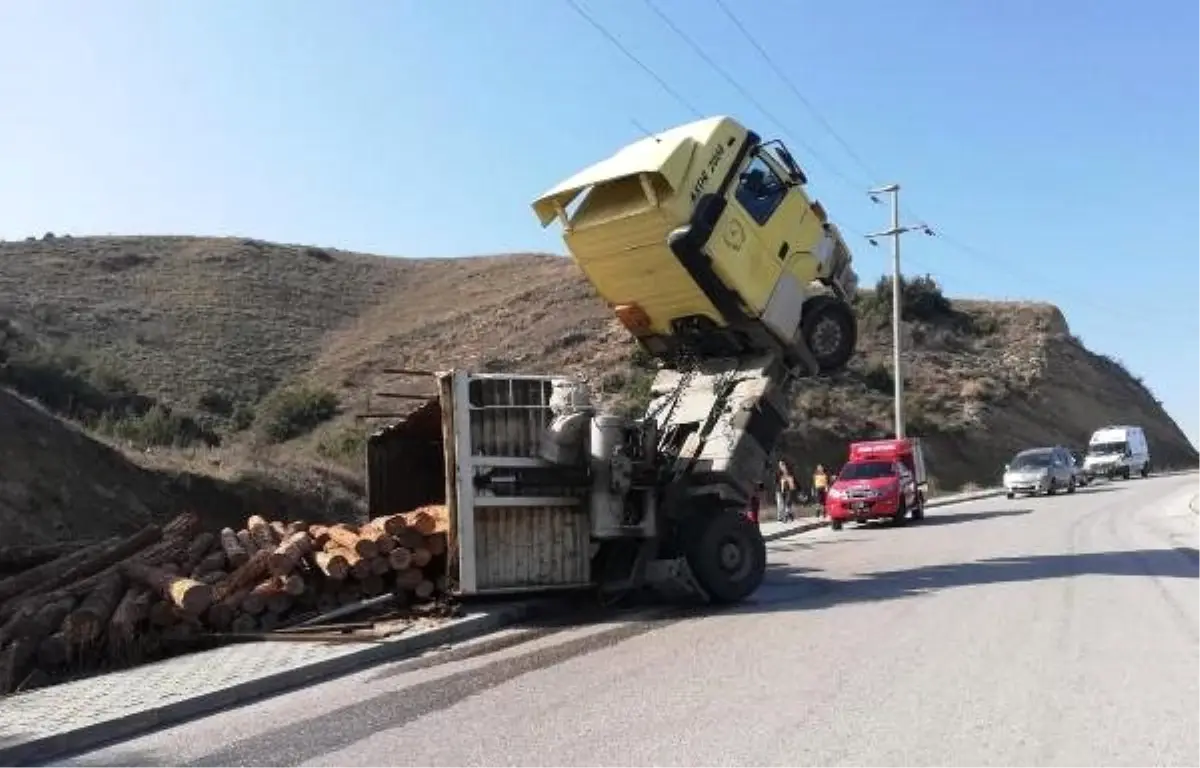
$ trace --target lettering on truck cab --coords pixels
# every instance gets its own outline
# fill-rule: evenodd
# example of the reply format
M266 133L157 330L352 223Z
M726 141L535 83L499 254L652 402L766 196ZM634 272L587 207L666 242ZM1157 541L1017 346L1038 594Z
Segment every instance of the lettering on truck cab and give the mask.
M698 177L692 189L690 197L690 202L694 205L698 199L703 193L705 188L718 167L726 152L726 147L723 142L715 147L706 165Z

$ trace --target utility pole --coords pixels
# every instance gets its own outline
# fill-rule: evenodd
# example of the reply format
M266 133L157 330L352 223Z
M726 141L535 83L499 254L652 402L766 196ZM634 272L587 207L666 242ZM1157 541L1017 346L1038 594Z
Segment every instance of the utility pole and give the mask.
M914 227L901 227L899 217L899 184L894 183L870 190L868 194L874 203L882 203L878 195L889 194L891 205L891 221L889 230L866 235L871 245L878 245L877 238L884 237L892 237L892 319L893 341L894 423L895 438L901 439L905 437L903 397L903 376L901 354L901 329L902 305L900 250L900 235L912 231L922 231L931 237L934 233L928 226L921 224Z

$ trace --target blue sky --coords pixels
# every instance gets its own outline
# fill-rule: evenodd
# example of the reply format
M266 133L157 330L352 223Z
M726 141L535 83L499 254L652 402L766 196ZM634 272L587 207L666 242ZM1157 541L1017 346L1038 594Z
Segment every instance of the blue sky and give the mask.
M694 116L562 0L385 0L194 3L40 0L0 3L0 237L15 238L50 230L75 234L233 234L406 256L447 256L516 251L563 251L556 231L541 231L527 204L537 193L641 134L690 120ZM725 0L819 117L776 75L713 0L652 1L743 87L741 92L716 73L641 0L577 0L584 9L702 114L728 113L788 142L826 208L849 232L884 228L887 212L860 192L873 183L900 181L908 222L920 217L946 237L909 236L902 247L906 271L934 273L952 295L1046 300L1058 304L1089 347L1119 358L1146 380L1194 441L1200 428L1200 367L1197 4L1151 0L1136 7L1113 0L840 2ZM885 269L885 250L857 245L859 271L870 281Z

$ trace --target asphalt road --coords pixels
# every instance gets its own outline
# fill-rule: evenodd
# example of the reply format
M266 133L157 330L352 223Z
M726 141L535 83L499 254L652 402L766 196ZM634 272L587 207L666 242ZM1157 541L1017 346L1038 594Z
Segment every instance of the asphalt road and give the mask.
M74 765L1036 765L1200 765L1197 515L1187 508L1198 482L1193 475L1104 484L1053 498L984 500L930 511L924 523L902 528L875 526L814 533L771 543L772 573L750 606L710 615L631 615L589 626L515 631L416 660L385 666L181 725L74 758Z

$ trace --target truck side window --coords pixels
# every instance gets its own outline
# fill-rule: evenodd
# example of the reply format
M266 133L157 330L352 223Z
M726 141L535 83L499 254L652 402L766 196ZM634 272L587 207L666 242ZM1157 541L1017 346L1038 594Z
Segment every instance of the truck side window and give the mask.
M735 194L737 200L755 222L760 225L765 225L787 194L787 186L774 172L768 164L760 157L754 157L740 176L738 187Z

